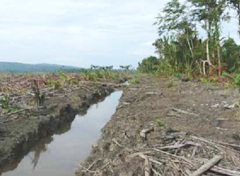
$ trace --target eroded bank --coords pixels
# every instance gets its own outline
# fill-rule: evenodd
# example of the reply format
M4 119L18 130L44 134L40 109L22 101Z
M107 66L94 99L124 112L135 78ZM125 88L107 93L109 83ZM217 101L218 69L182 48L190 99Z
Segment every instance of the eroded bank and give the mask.
M101 85L96 86L91 86L86 89L80 89L76 90L50 98L49 99L45 107L27 109L17 114L13 114L6 122L5 117L2 117L0 125L0 161L1 173L7 170L13 170L17 165L13 163L18 163L27 152L40 140L47 136L51 135L63 126L63 127L72 122L76 114L85 114L92 103L93 104L111 94L114 90L113 86ZM5 166L13 166L11 167L7 167Z

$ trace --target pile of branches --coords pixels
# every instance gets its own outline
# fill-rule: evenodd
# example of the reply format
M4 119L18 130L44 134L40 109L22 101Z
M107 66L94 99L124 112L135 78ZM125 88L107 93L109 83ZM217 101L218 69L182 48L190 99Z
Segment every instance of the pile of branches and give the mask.
M145 176L240 176L240 145L238 145L211 140L185 133L172 130L168 130L159 142L162 142L153 146L146 145L136 149L127 149L121 144L115 141L114 143L121 148L130 151L126 156L125 161L130 164L139 163L139 159L143 161L142 168ZM82 175L105 175L100 173L107 172L114 173L113 168L114 163L110 160L106 163L98 164L102 159L97 159L87 167L80 166Z
M144 166L145 176L201 176L199 175L208 176L216 176L220 175L231 176L240 176L240 146L233 144L220 142L207 139L179 132L172 132L164 137L164 142L160 144L149 147L145 147L137 152L127 156L132 159L139 157L143 159L145 163Z

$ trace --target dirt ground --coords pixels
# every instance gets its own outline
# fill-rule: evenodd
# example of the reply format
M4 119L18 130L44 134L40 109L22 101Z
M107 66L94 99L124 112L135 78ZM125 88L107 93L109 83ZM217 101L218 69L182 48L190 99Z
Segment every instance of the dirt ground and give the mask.
M53 133L64 124L71 122L78 113L84 114L90 106L91 104L95 103L108 95L113 91L115 87L121 86L122 85L111 81L102 81L95 82L87 81L80 81L78 85L70 86L72 85L65 85L62 89L46 88L41 88L42 94L44 91L46 97L44 106L38 106L34 104L31 89L26 86L27 92L23 93L14 91L12 92L8 92L10 95L10 102L11 106L15 106L19 108L13 112L6 112L5 109L0 109L0 174L8 170L12 170L16 168L18 163L21 159L31 148L38 141L44 137ZM4 92L0 92L0 97L4 95ZM18 85L23 81L19 81Z
M150 165L146 157L144 162L143 150L156 148L158 145L169 144L166 139L170 133L176 132L190 136L196 136L203 141L214 141L220 143L227 143L239 147L240 143L240 109L235 103L240 101L239 91L237 89L227 88L223 86L216 86L208 84L202 84L196 81L190 81L184 82L174 78L158 78L147 76L142 76L139 84L131 84L125 89L116 112L111 119L102 130L103 134L101 139L93 145L91 155L84 161L76 172L76 175L118 175L123 176L146 175L161 175L165 176L172 175L189 175L186 173L195 171L198 168L191 168L187 171L179 169L177 173L164 171L163 173L155 171L153 166L151 173L146 173L146 164ZM207 154L208 148L210 152L210 147L206 145L206 150L199 150L199 156L194 152L193 156L200 157L204 160L210 159L219 152L213 142L207 142L214 148L212 153ZM158 161L149 159L156 165L168 165L168 161ZM240 171L240 162L234 161L234 169ZM182 152L175 151L171 157L173 157ZM140 156L129 159L134 153ZM222 174L209 173L205 175L220 175ZM162 156L155 156L156 160ZM224 157L228 158L227 153ZM240 153L236 151L235 155Z

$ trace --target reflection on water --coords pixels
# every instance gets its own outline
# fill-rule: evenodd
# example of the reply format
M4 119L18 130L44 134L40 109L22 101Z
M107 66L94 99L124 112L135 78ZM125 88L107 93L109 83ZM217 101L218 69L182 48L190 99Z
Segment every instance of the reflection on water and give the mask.
M79 162L85 159L90 153L92 144L101 136L101 128L106 124L113 114L118 104L118 101L123 92L119 91L113 93L102 102L91 106L90 108L84 116L77 115L75 119L72 123L66 124L60 129L52 136L49 136L41 140L21 161L22 162L17 161L3 170L1 176L69 176L74 175L74 170Z
M34 170L37 165L40 157L40 155L41 153L47 151L47 145L44 143L42 143L34 149L33 153L34 153L33 157L32 159L29 155L29 157L32 161L33 168ZM49 142L49 143L54 139L52 138L48 138L50 139Z

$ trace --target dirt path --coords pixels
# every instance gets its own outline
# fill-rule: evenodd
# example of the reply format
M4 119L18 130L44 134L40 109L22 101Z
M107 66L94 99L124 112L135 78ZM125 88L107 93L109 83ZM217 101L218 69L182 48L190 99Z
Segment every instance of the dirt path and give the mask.
M198 136L211 140L225 142L240 145L240 108L230 106L240 101L240 98L238 90L194 82L182 82L176 79L160 79L147 76L141 78L140 84L131 84L124 92L116 112L107 125L102 129L103 133L102 137L97 143L93 145L92 153L76 172L76 175L119 175L123 176L144 175L144 160L137 158L129 161L129 156L139 151L144 148L149 148L162 142L168 132L176 131ZM146 140L140 136L140 132L145 129L150 131L146 136ZM212 157L204 155L205 159L209 159Z

